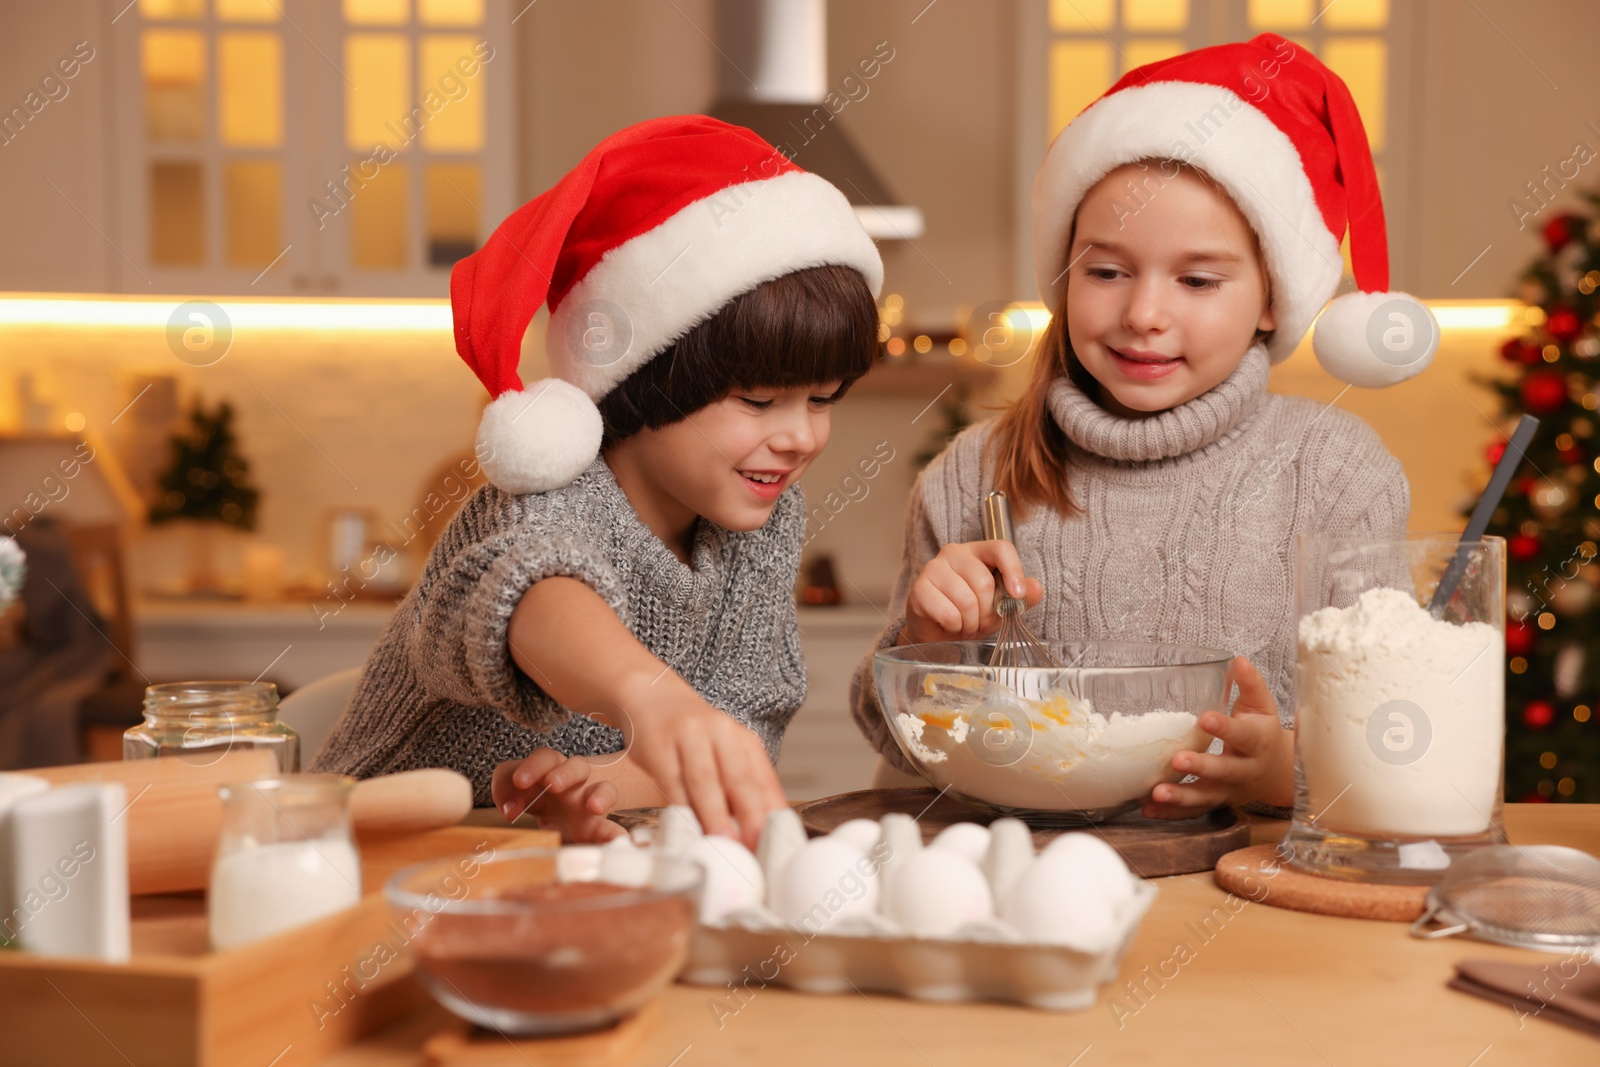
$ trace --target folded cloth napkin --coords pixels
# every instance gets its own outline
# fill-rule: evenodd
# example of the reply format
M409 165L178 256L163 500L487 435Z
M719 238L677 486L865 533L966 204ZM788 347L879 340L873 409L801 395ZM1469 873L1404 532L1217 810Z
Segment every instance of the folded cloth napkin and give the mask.
M1459 962L1449 987L1510 1006L1520 1019L1531 1016L1563 1024L1600 1037L1600 945L1586 950L1582 948L1541 967L1484 959L1467 959Z

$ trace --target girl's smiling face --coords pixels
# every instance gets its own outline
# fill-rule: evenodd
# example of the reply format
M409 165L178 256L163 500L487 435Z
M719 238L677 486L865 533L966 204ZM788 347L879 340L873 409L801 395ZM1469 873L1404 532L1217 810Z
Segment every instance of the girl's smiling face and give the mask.
M1265 274L1252 229L1232 201L1185 167L1169 178L1170 169L1132 164L1115 169L1087 192L1076 215L1066 298L1067 330L1073 355L1101 386L1100 404L1121 415L1138 417L1168 410L1208 392L1235 371L1259 332L1274 329ZM1136 199L1126 187L1130 179L1139 193Z
M753 531L766 523L780 494L797 481L829 441L832 407L842 383L837 381L808 387L741 389L659 429L644 429L606 450L606 460L643 521L668 545L688 549L696 517L703 517L731 531Z

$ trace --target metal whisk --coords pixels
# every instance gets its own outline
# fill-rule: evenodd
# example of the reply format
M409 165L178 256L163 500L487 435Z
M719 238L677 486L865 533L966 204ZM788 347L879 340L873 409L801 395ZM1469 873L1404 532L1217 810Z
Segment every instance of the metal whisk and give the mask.
M1063 664L1024 622L1025 601L1006 592L1003 583L997 591L996 610L1001 620L988 665L994 672L995 681L1012 689L1018 689L1018 669L1037 668L1063 668ZM992 491L984 499L983 518L985 537L990 540L1003 540L1014 543L1012 518L1007 497L1002 491Z

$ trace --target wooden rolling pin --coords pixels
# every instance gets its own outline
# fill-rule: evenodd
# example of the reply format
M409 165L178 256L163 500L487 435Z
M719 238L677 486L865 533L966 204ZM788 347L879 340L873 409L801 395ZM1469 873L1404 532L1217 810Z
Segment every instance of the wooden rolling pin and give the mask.
M124 817L128 822L129 888L133 895L174 892L206 888L224 811L217 787L222 784L278 776L277 757L269 750L247 749L228 753L206 764L190 763L187 757L166 757L125 762L105 762L26 770L28 774L59 784L90 781L123 782L129 801ZM358 835L377 835L433 829L458 823L472 808L472 788L467 779L450 769L426 769L358 781L350 800L352 823Z

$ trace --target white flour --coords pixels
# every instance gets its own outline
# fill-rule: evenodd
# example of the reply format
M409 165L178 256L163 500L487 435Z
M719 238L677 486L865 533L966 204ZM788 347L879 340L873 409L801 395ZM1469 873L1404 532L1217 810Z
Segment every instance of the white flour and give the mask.
M1480 833L1488 829L1499 781L1504 737L1504 643L1498 628L1482 622L1459 625L1435 619L1405 591L1378 588L1366 591L1351 608L1324 608L1300 620L1296 744L1308 798L1308 813L1321 828L1384 836L1445 837Z
M220 857L213 870L208 895L209 926L212 945L218 949L226 949L296 927L359 903L361 879L359 859L354 847L346 840L331 838L266 844L231 852Z
M1182 750L1204 751L1210 739L1190 712L1160 710L1132 715L1114 713L1108 717L1093 710L1089 701L1057 693L1040 702L1008 695L1008 702L1026 704L1032 730L1025 754L1011 763L1004 750L984 750L984 735L997 724L987 716L991 705L952 701L953 692L967 685L943 685L930 678L932 696L917 701L911 712L900 712L895 720L906 746L918 757L925 775L933 782L988 802L1011 807L1054 810L1110 807L1147 796L1155 784L1180 778L1171 768L1172 756ZM973 682L949 675L943 681Z

